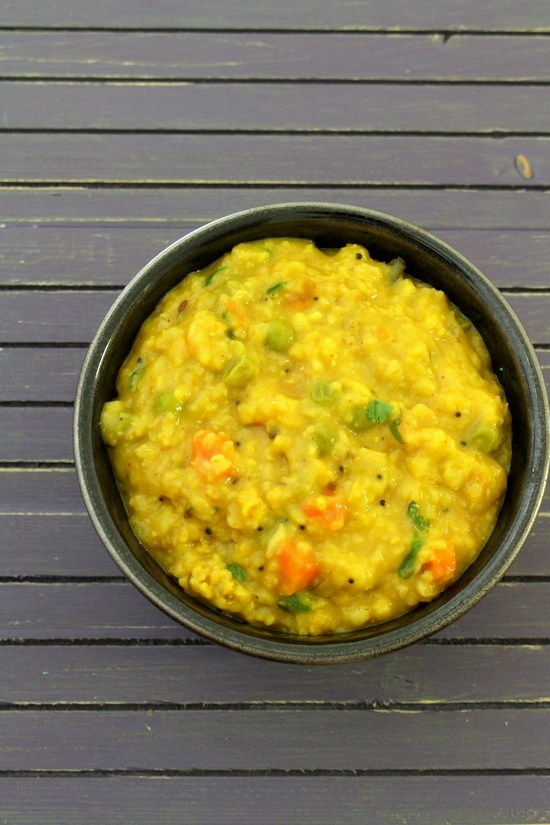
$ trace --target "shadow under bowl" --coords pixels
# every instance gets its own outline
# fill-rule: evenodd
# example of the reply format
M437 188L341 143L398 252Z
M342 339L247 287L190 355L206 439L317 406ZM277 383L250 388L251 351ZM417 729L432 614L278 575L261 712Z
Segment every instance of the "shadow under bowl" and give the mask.
M130 581L149 599L175 621L206 638L248 654L291 663L343 663L369 658L409 645L439 631L464 614L494 587L516 556L530 531L541 503L549 466L549 415L545 386L536 356L522 325L493 284L463 256L434 236L405 221L372 210L327 203L290 203L256 208L214 221L175 242L146 265L117 298L95 335L84 362L75 398L74 443L77 474L85 503L95 528L109 553ZM305 637L253 627L188 596L145 550L131 530L100 432L100 415L104 403L114 397L116 376L144 320L155 308L161 298L191 272L204 268L241 242L281 236L312 239L319 247L340 247L350 242L364 245L375 259L389 261L399 256L405 260L408 274L444 291L453 303L472 321L484 338L494 369L506 393L512 418L512 459L506 495L493 532L475 562L437 599L393 620L345 634Z

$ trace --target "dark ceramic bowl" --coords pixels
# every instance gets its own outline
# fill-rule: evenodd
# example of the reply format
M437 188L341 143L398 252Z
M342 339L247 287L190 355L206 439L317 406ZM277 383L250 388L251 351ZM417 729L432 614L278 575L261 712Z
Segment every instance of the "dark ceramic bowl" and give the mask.
M97 532L116 563L135 586L170 617L200 635L243 652L275 660L308 664L349 662L379 655L420 640L452 623L485 596L504 574L523 544L535 518L544 490L549 460L548 405L542 376L534 351L518 320L493 284L468 261L442 241L405 221L366 209L321 203L294 203L257 208L217 220L180 239L153 259L119 296L97 332L86 357L76 395L74 425L76 467L84 499ZM399 255L405 260L408 273L446 292L449 297L481 331L508 399L513 423L513 453L507 493L493 533L476 560L455 583L429 604L418 606L409 613L391 621L346 634L318 637L300 637L253 627L209 607L185 594L144 549L131 531L101 436L99 422L102 405L113 397L116 375L144 319L151 313L162 296L189 273L207 266L240 242L276 236L309 237L321 247L338 247L350 242L363 244L376 259L389 261Z

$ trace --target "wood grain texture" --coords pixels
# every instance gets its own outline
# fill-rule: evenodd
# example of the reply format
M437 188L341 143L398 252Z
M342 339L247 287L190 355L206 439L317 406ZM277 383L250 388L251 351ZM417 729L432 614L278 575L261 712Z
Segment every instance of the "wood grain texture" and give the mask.
M238 825L248 821L264 825L286 825L297 822L307 825L364 825L365 821L385 825L420 822L424 825L479 825L481 818L485 825L533 825L546 823L550 782L546 776L484 775L383 776L377 775L336 776L137 776L131 775L58 777L22 776L1 778L0 816L19 825L106 825L127 825L129 811L134 825L149 825L153 821L161 821L165 825L181 825L183 810L186 825L210 825L214 822Z
M93 582L66 582L46 583L36 582L0 583L0 639L13 641L53 639L59 640L84 639L157 639L161 640L196 639L195 635L166 617L127 581ZM479 603L466 614L447 628L436 634L436 638L447 640L490 641L505 644L511 641L544 643L550 621L550 584L545 580L533 582L504 582L499 584Z
M84 32L35 32L0 32L0 72L4 78L47 78L167 80L278 80L425 81L507 81L537 82L550 80L550 40L539 36L518 37L457 35L448 39L443 34L423 35L304 34L185 32L172 33ZM341 89L327 90L327 96L339 97Z
M116 298L116 292L66 291L37 291L5 292L0 303L0 341L23 344L43 342L50 344L83 342L88 343L92 339L101 321ZM539 345L550 344L550 293L536 294L511 294L506 296L507 301L516 313L532 341Z
M498 31L549 31L547 6L543 0L529 0L528 11L521 0L487 0L481 5L475 0L464 0L458 5L452 0L440 0L435 4L426 0L420 0L413 5L407 0L373 0L366 9L362 0L343 0L337 5L326 0L306 0L297 5L289 0L283 0L276 4L255 0L225 0L222 14L218 0L187 0L184 7L178 0L158 0L154 5L142 0L78 0L72 2L69 13L65 0L44 0L38 5L32 0L3 0L2 25L13 27L60 27L74 29L91 27L133 29L195 29L208 28L225 30L238 29L287 29L300 28L318 30L430 30L460 31L465 30Z
M550 138L505 138L501 139L444 137L293 135L218 135L18 134L0 134L0 181L7 183L92 183L195 184L333 184L450 186L502 186L524 188L550 184ZM518 153L526 157L534 171L531 180L523 179L513 162Z
M250 188L244 187L217 187L214 193L209 187L156 188L144 190L132 187L96 189L48 186L36 188L7 186L0 188L0 231L20 222L26 229L57 225L85 228L93 235L94 230L105 225L143 227L148 224L160 229L174 232L173 239L211 220L246 209L270 204L303 201L357 205L396 215L433 231L465 229L548 231L550 220L550 192L533 190L494 191L481 189L435 190L397 189L390 187L367 189L359 187L295 186Z
M473 706L477 703L540 703L547 700L550 681L550 648L542 646L455 645L443 646L419 644L370 661L325 668L310 666L296 667L243 656L217 645L157 646L7 646L2 649L3 675L0 691L1 705L52 704L111 705L143 705L162 709L163 705L189 706L264 703L335 703L349 707L374 705L381 708L403 706L416 709L441 707L447 704Z
M107 286L123 288L142 267L160 251L183 235L197 228L197 223L182 221L177 228L165 225L123 226L112 225L105 226L83 225L71 226L6 224L0 235L2 243L0 250L0 286ZM443 229L436 234L467 257L501 288L550 288L550 272L547 265L550 255L550 232L521 230L463 230Z
M389 712L385 710L286 710L267 709L240 711L196 710L185 712L157 710L149 716L146 710L111 712L89 711L3 711L0 715L0 733L3 745L0 754L0 770L63 770L120 769L208 771L309 770L407 770L413 765L416 770L542 769L546 767L550 710L524 708L505 711L483 709L452 711ZM365 741L376 742L376 747L365 747ZM398 735L400 744L397 750L393 741Z
M26 82L2 83L2 129L59 129L59 112L64 111L63 129L107 130L192 131L196 130L283 131L394 132L483 133L496 131L527 134L550 131L550 113L547 104L547 90L545 86L440 85L337 84L309 83L132 83Z

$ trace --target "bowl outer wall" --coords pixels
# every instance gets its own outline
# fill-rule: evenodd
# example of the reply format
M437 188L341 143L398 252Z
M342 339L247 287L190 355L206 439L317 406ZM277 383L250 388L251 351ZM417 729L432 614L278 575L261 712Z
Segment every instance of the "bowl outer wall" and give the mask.
M549 466L549 421L547 397L540 367L527 335L512 310L491 282L464 257L433 235L405 221L373 210L336 204L294 203L255 208L214 221L176 241L145 266L116 299L93 339L84 362L75 398L74 439L76 470L86 506L98 534L118 566L140 591L172 618L205 637L250 654L283 661L307 663L356 661L390 651L417 641L445 627L477 603L499 580L520 550L540 507ZM374 258L389 260L400 255L406 261L408 273L445 291L451 300L473 321L483 336L512 408L514 449L508 491L494 532L479 556L461 578L435 600L395 620L341 636L306 638L260 630L228 617L188 597L142 548L129 528L99 429L99 416L104 402L113 396L115 377L142 323L165 293L189 273L212 263L239 242L273 236L306 237L327 248L354 241L367 247Z

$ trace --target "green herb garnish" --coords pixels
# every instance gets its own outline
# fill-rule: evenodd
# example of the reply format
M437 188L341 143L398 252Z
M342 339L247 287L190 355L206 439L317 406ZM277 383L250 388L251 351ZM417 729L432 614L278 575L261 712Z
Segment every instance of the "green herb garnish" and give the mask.
M405 442L398 428L401 423L401 418L396 418L391 421L389 425L390 432L397 441L402 444Z
M245 569L239 565L234 563L230 563L226 565L226 569L230 572L237 581L241 582L245 582L247 578L247 573Z
M373 423L383 423L390 417L393 410L393 406L377 399L375 399L369 403L366 409L366 417Z
M286 612L309 612L311 608L306 604L295 594L290 596L279 601L278 606Z
M285 286L287 282L281 281L272 285L265 290L266 295L271 295L279 289Z
M424 532L430 527L430 521L423 517L420 513L418 504L415 501L411 501L408 506L407 511L407 516L413 523L416 529L420 532Z
M416 558L424 543L424 537L422 536L415 530L409 551L404 558L398 570L398 574L401 578L406 579L410 578L415 573L416 563Z

